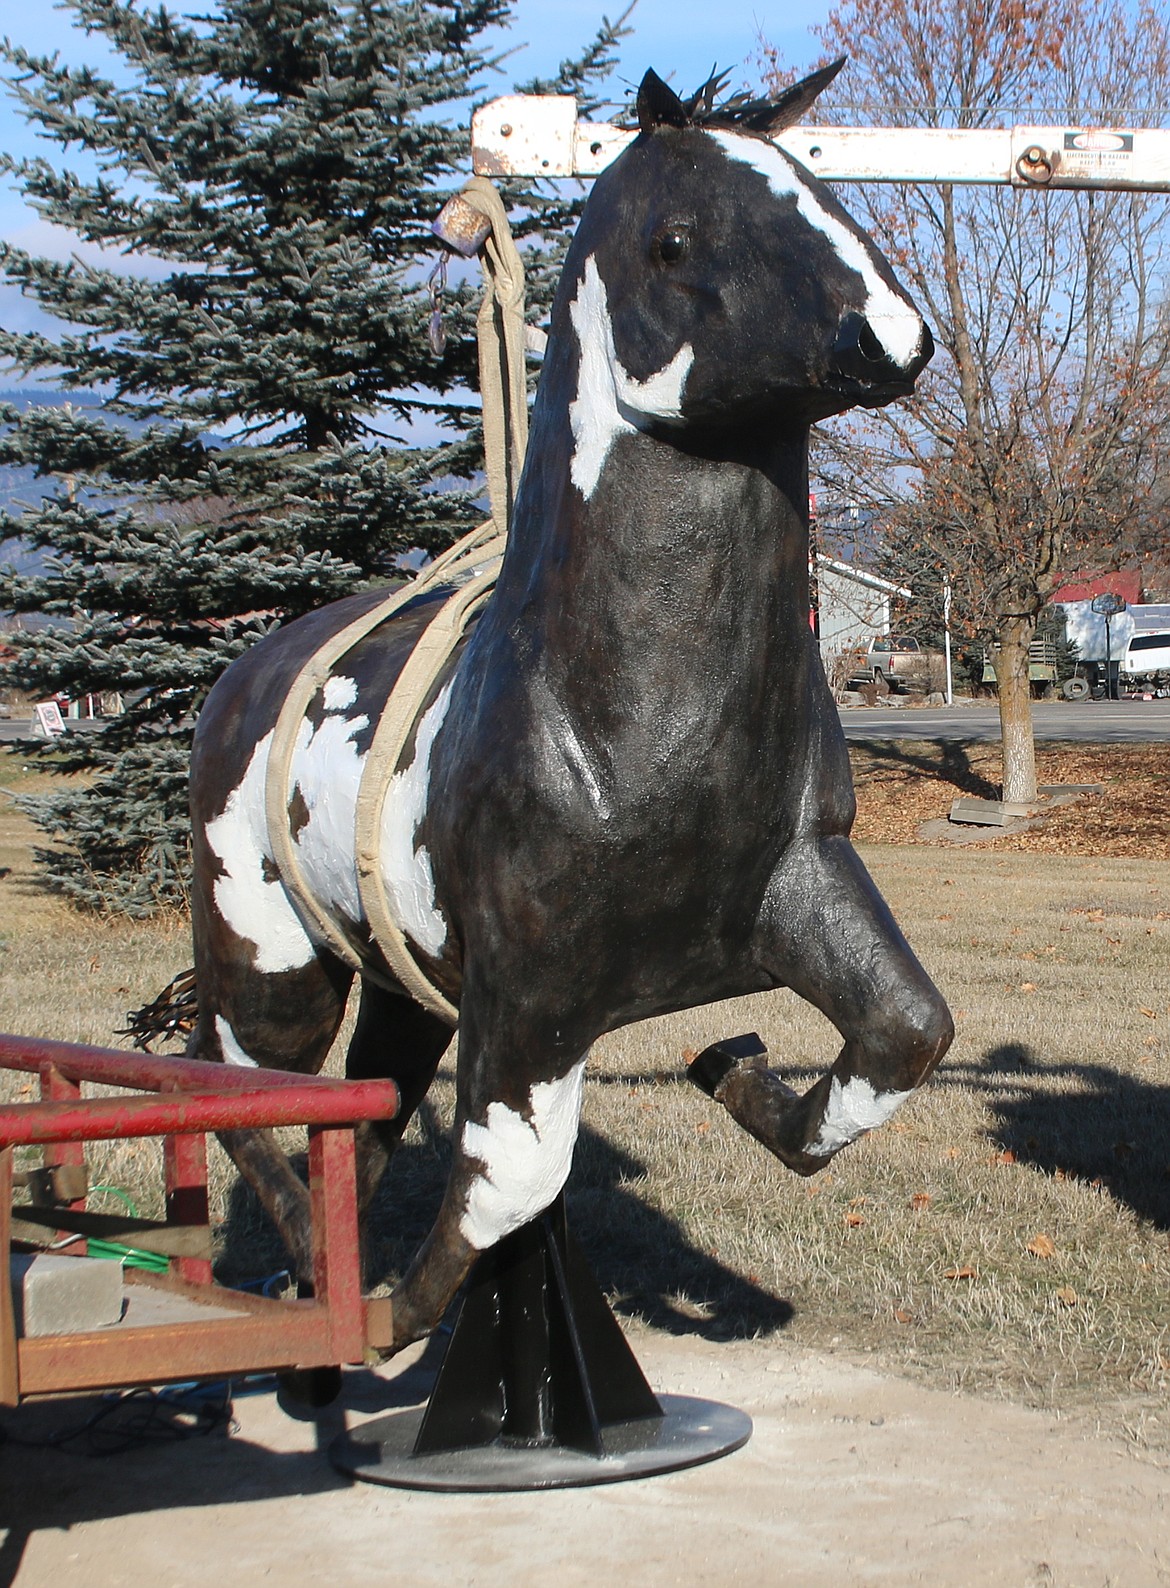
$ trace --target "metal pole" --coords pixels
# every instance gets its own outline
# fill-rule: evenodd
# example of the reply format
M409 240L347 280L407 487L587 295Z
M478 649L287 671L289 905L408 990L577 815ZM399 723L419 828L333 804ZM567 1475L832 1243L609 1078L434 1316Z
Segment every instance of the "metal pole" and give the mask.
M949 579L944 579L943 591L944 639L946 682L946 705L953 705L953 681L950 620L952 591Z

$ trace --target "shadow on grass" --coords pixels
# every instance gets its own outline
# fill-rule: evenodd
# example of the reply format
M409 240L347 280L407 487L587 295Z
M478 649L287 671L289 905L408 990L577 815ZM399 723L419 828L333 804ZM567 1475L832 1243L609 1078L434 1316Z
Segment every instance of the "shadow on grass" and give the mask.
M995 1120L994 1139L1021 1162L1032 1163L1048 1174L1060 1173L1093 1183L1100 1183L1110 1194L1160 1230L1170 1230L1170 1086L1149 1084L1105 1064L1083 1063L1053 1064L1041 1062L1025 1045L1009 1042L988 1051L983 1060L986 1076L1013 1074L1017 1079L1011 1089L996 1093L987 1087L987 1105ZM954 1079L968 1085L974 1077L969 1070ZM1030 1076L1045 1084L1030 1084Z
M870 772L897 769L916 772L938 782L952 785L958 793L981 798L998 798L1000 789L971 765L970 750L974 747L986 752L986 745L974 740L949 740L937 742L875 740L853 741L850 747L858 759L865 758L868 764L859 769L862 778Z
M593 1130L582 1128L565 1197L570 1227L616 1312L674 1334L721 1340L765 1336L785 1326L793 1316L793 1307L694 1245L676 1220L648 1205L640 1192L647 1166ZM370 1289L398 1278L429 1231L445 1187L450 1164L450 1144L426 1102L418 1114L422 1138L402 1145L370 1208L365 1245L365 1280ZM238 1179L231 1190L216 1273L224 1283L238 1283L274 1273L288 1262L278 1235L249 1189ZM292 1162L299 1173L305 1173L302 1154Z

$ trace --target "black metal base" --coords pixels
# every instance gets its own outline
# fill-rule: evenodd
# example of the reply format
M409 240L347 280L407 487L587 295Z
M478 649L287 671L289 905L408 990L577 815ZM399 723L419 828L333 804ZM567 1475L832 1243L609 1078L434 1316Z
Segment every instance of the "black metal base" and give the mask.
M415 1454L414 1444L424 1413L418 1410L396 1413L372 1421L336 1439L328 1452L333 1466L359 1480L404 1489L456 1492L505 1492L592 1486L663 1474L712 1461L743 1446L752 1434L752 1422L746 1413L726 1405L694 1398L662 1395L662 1417L613 1425L603 1430L603 1453L599 1456L559 1445L523 1446L503 1442L424 1455Z
M561 1198L546 1214L499 1243L479 1260L427 1407L379 1419L334 1440L329 1457L337 1468L366 1481L411 1488L481 1491L519 1490L599 1484L674 1470L712 1460L743 1445L752 1431L748 1416L713 1402L677 1397L654 1397L581 1252L567 1232Z

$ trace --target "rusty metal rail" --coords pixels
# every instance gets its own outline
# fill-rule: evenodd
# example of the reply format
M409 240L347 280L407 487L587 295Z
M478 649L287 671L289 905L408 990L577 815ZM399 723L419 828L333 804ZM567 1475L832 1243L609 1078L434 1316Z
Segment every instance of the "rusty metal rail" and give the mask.
M42 1101L0 1104L0 1253L12 1249L14 1151L20 1146L41 1146L46 1171L79 1173L85 1141L164 1136L166 1222L169 1274L155 1278L128 1273L131 1320L103 1331L18 1339L9 1277L0 1280L0 1405L14 1406L28 1395L362 1361L368 1349L389 1340L389 1305L361 1293L353 1131L361 1121L393 1118L400 1102L392 1081L351 1081L241 1068L0 1034L0 1067L37 1075ZM212 1284L208 1223L206 1132L222 1129L265 1128L291 1124L308 1125L314 1299L280 1302L229 1290ZM105 1084L159 1095L83 1099L82 1082ZM152 1291L162 1320L135 1325L133 1315L144 1286ZM63 1205L62 1215L84 1211L83 1195ZM185 1308L182 1321L165 1321L166 1306Z

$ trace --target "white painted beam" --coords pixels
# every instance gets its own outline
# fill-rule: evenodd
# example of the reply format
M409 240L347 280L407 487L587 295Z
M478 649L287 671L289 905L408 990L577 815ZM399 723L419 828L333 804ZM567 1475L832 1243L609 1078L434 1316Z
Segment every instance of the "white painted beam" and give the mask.
M1170 192L1170 131L1157 129L1090 129L1061 126L1017 126L1010 129L969 131L905 128L794 127L775 140L779 146L824 180L1009 185L1033 188L1119 189ZM534 177L596 176L636 134L608 123L578 122L574 98L563 96L507 96L482 107L472 119L473 168L480 175Z

